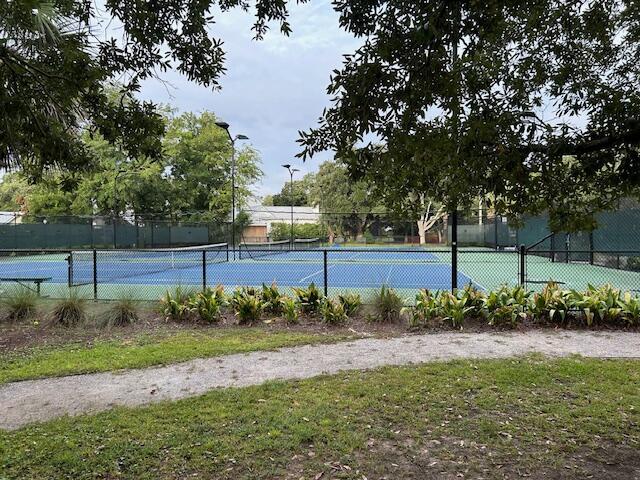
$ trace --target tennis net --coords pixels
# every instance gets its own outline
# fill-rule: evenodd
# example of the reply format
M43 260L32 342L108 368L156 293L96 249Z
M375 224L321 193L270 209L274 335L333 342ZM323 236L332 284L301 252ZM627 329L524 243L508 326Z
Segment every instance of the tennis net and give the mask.
M304 250L315 249L320 248L321 244L321 240L318 238L308 238L304 239L294 239L294 250Z
M229 261L229 247L227 243L214 244L164 249L90 250L71 251L70 262L71 285L81 285L93 283L94 279L94 267L97 283L119 279L135 277L181 269L192 269L197 272L207 265L225 262Z
M286 239L281 241L249 243L241 243L239 246L239 259L255 258L279 254L290 251L290 242Z

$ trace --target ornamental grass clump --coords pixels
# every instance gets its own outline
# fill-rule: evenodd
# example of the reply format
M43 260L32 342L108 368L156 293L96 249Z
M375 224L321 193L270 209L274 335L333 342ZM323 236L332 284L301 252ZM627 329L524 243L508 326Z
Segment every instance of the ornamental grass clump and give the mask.
M31 316L36 312L38 297L35 291L21 286L7 291L5 296L0 299L0 306L3 311L3 315L2 319L10 322L22 320Z
M373 301L373 306L375 314L372 318L375 321L387 323L397 322L400 318L403 307L403 301L394 289L390 288L384 285L374 294Z
M139 319L137 304L131 295L126 295L119 298L109 306L99 319L99 325L107 328L127 326L136 323Z
M56 326L73 327L85 323L87 319L87 312L86 299L82 298L73 288L66 297L58 300L49 316L48 323L51 326Z

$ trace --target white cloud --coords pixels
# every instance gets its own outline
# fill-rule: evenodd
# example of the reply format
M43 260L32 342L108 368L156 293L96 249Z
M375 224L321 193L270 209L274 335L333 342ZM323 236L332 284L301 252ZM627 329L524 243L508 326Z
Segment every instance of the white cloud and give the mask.
M330 157L327 153L304 164L293 156L300 150L296 142L298 130L304 130L315 125L322 110L329 102L326 89L331 71L341 65L343 54L353 52L360 42L339 29L337 14L333 11L329 2L324 1L291 6L290 22L293 32L290 37L285 37L275 28L260 42L252 40L252 14L234 10L218 16L212 28L213 35L225 41L227 75L221 79L222 90L216 93L190 82L172 71L162 77L175 87L168 94L164 85L157 81L148 81L143 85L142 96L158 102L169 103L182 111L194 111L211 110L230 123L233 132L246 134L255 148L261 152L265 177L258 189L260 195L277 192L289 175L280 164L291 163L305 172L315 170L320 162Z

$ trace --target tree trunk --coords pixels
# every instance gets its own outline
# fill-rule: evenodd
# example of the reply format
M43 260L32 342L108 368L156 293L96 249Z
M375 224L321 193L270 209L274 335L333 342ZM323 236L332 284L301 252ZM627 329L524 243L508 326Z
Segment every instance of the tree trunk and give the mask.
M335 232L332 230L330 230L329 233L329 242L330 244L334 244L335 240Z
M419 237L419 241L420 245L424 245L426 242L426 230L427 232L426 224L427 222L421 219L417 221L417 225Z
M429 202L427 206L426 210L422 215L420 219L416 221L418 232L420 239L420 245L424 245L426 242L426 235L429 229L435 225L444 215L444 208L440 207L432 216L431 213L432 202ZM440 234L439 236L439 242L440 240Z

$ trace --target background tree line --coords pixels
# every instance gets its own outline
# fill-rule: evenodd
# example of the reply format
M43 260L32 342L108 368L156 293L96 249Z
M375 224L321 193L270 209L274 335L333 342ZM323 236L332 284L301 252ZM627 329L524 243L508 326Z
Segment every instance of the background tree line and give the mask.
M324 200L328 213L336 204L354 212L350 220L333 221L334 229L358 232L370 221L358 213L363 202L375 210L379 205L411 215L434 211L434 198L448 211L471 205L477 197L489 199L497 212L516 216L548 210L553 229L594 228L594 213L613 206L620 197L637 195L640 182L640 61L640 5L634 0L548 0L483 2L426 0L420 2L343 0L332 3L342 27L363 42L353 54L345 55L342 67L333 72L328 90L333 99L316 128L301 133L302 158L324 151L333 151L347 169L350 186L333 184L358 199L348 206L338 196ZM86 0L0 2L0 118L0 167L19 167L27 178L63 188L44 202L63 211L89 209L121 211L125 207L104 188L100 195L83 195L79 186L94 169L95 153L78 131L103 140L124 159L149 159L138 183L169 181L176 197L164 198L165 190L152 188L123 193L127 207L141 203L171 214L193 205L215 212L221 204L226 211L226 194L221 190L217 199L205 193L199 180L192 183L181 177L188 167L165 164L167 123L157 105L134 98L143 80L173 68L194 82L216 89L225 70L223 41L210 30L217 17L237 8L255 12L254 37L261 40L272 25L288 36L288 2L280 0L205 2L167 0L160 10L153 2L107 1L101 8ZM109 95L109 84L116 78L125 79L114 103ZM103 20L123 26L96 36L96 28ZM94 185L107 185L109 180L98 176ZM130 175L122 175L122 186L131 181ZM180 191L194 186L193 194Z
M144 215L164 218L222 222L229 220L231 209L231 147L226 133L215 125L215 114L208 112L200 114L186 113L175 116L165 111L166 132L162 140L163 155L158 159L129 159L118 144L112 144L99 135L83 132L80 136L82 142L96 159L87 171L71 172L54 169L45 173L38 183L30 183L29 177L22 171L6 174L0 184L0 210L17 211L32 215ZM236 184L237 206L244 207L252 194L251 186L262 177L259 154L250 146L239 146L236 153Z

